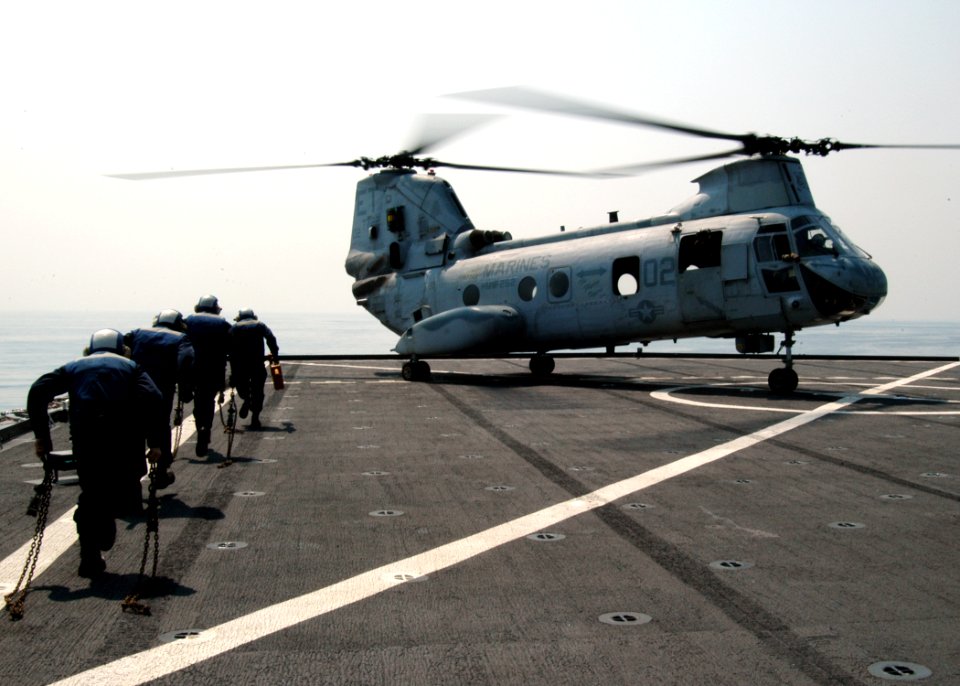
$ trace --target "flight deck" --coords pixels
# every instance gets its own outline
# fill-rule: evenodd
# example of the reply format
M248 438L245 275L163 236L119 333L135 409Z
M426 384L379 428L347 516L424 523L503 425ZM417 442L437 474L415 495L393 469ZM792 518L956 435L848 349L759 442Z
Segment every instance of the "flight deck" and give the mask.
M777 396L766 387L770 361L747 358L643 358L558 358L554 375L537 380L520 359L431 359L431 382L404 382L399 359L284 360L285 390L267 390L263 430L235 433L227 465L227 434L215 427L209 455L196 458L192 421L185 423L172 486L160 492L158 573L141 595L150 615L123 612L120 602L137 588L146 530L144 521L119 521L117 543L106 555L107 572L92 582L77 576L79 554L72 514L78 491L73 472L61 472L23 619L0 618L0 681L5 684L551 684L832 684L960 684L960 362L943 360L798 359L799 391ZM29 434L5 443L0 454L0 585L7 594L21 575L36 521L24 513L42 470ZM70 447L66 424L55 425L55 448Z

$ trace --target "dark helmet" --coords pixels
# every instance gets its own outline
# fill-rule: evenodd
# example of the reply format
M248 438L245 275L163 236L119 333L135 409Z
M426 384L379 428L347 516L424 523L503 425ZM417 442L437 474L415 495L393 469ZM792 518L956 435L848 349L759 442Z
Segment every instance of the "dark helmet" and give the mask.
M165 309L155 316L153 323L154 328L158 326L181 332L186 331L186 326L184 322L182 314L178 311L174 309Z
M234 321L253 320L257 318L255 312L250 308L245 308L240 310Z
M215 314L219 314L221 311L217 297L213 295L204 295L199 300L194 309L196 313L205 312Z
M119 331L112 329L101 329L92 334L86 353L91 354L99 352L109 352L123 355L125 351L123 336Z

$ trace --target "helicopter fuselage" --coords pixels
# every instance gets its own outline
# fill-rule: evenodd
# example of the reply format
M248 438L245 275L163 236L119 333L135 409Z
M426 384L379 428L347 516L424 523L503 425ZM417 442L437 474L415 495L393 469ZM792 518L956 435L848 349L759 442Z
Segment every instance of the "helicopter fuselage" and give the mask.
M354 294L361 303L400 337L395 351L412 357L589 348L701 336L737 338L740 351L763 352L773 346L762 334L847 321L871 312L886 295L886 277L870 257L847 239L813 203L798 160L779 158L741 161L712 171L699 179L701 192L666 214L639 221L609 224L517 241L505 233L475 230L448 183L440 179L399 170L384 171L359 183L354 234L346 269L355 277Z

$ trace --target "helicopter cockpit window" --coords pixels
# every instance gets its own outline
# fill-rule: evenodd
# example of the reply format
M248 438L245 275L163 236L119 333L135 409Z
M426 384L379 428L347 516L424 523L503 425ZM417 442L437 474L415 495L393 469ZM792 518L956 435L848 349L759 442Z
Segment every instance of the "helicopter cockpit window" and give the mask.
M721 263L721 255L722 231L706 230L683 236L680 241L679 252L679 272L682 273L691 268L700 268L719 267Z
M794 234L798 254L801 258L822 255L832 255L836 256L839 254L835 246L832 238L818 225L810 225L796 230Z
M841 254L851 254L863 258L870 258L870 255L851 241L842 231L839 227L831 223L828 218L824 218L825 227L834 237L834 241Z
M612 289L615 294L624 297L634 295L638 292L639 288L640 268L640 260L638 256L629 256L615 259L613 263L612 276Z

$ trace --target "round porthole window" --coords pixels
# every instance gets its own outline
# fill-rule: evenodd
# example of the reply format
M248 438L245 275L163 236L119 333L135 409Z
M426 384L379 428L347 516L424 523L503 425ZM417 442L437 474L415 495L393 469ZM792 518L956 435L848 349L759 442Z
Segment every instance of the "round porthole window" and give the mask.
M520 281L518 288L518 293L520 298L525 301L530 301L537 295L537 285L536 281L533 277L527 276Z
M550 277L549 284L549 288L551 296L556 299L563 298L569 290L570 282L568 275L562 271L557 271Z
M463 302L465 306L473 306L479 304L480 294L479 288L475 285L471 284L464 289L463 294Z

